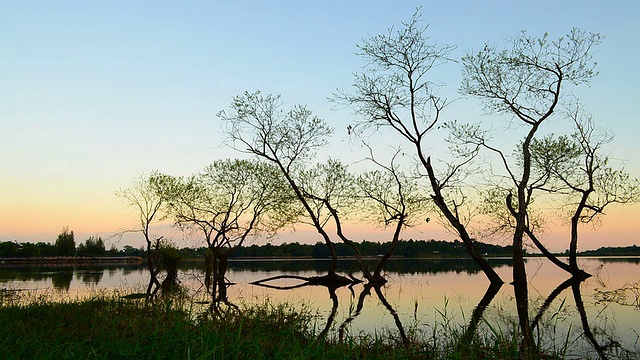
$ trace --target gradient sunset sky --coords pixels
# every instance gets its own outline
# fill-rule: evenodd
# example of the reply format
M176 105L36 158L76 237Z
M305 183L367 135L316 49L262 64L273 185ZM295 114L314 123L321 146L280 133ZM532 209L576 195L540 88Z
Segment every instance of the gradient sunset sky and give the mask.
M595 57L600 73L589 86L575 90L599 125L611 129L617 138L610 148L612 157L626 161L626 169L634 176L640 176L639 69L640 2L629 1L439 1L27 1L4 2L0 16L0 166L0 241L53 241L65 225L76 233L76 243L94 234L107 238L118 230L136 225L132 212L113 193L130 185L134 177L155 170L175 175L191 175L216 159L238 156L224 144L217 112L227 108L233 96L246 91L281 94L286 105L304 104L337 129L332 150L347 162L360 158L343 130L352 117L348 110L338 110L327 100L337 88L349 89L353 74L365 65L354 53L362 38L387 32L388 28L409 20L417 7L422 7L421 14L433 42L457 45L456 57L472 49L479 49L488 41L499 46L522 30L536 36L548 32L554 39L577 27L606 36ZM600 228L584 234L579 248L590 249L602 246L640 244L640 206L612 207ZM441 92L450 99L457 98L461 67L453 64L438 70L437 78L449 85ZM475 100L461 99L452 104L449 116L460 119L481 116ZM432 224L408 235L417 238L454 238ZM546 235L551 250L565 250L566 234L559 229ZM351 227L353 239L375 238L366 227ZM143 238L132 236L117 243L141 246ZM320 239L309 234L295 240L314 243Z

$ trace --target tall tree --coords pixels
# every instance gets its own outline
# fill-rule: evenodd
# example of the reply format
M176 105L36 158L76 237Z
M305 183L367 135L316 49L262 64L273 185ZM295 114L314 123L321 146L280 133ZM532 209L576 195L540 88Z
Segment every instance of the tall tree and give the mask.
M466 221L460 214L460 204L454 195L459 194L458 186L466 167L476 155L475 151L467 152L466 156L445 164L445 170L439 174L434 168L428 149L432 146L429 135L437 128L442 111L447 104L446 100L436 95L437 87L430 77L431 71L438 66L450 61L450 54L456 47L448 45L441 46L431 42L426 33L427 27L421 27L418 9L409 22L403 23L399 30L389 29L387 34L379 35L366 39L359 45L357 55L367 60L366 71L354 75L353 93L341 91L334 94L334 101L352 108L359 115L354 126L348 128L350 133L358 134L368 129L391 128L415 149L420 165L426 173L432 192L432 199L451 228L459 235L471 257L476 261L491 282L502 283L503 281L475 247L473 240L466 227Z
M594 47L600 44L601 36L573 28L569 34L556 40L550 40L547 33L538 38L530 36L523 31L519 37L509 39L506 49L501 50L487 43L482 50L471 52L462 58L463 68L463 80L460 91L464 94L478 98L486 107L488 113L508 116L509 129L521 131L523 135L511 135L520 140L515 159L511 159L504 150L490 143L486 132L475 130L462 132L466 142L475 146L481 146L496 154L505 171L505 176L513 188L508 203L514 210L515 228L513 234L513 256L514 260L513 277L515 283L526 283L526 271L524 265L523 239L526 232L528 221L528 209L535 191L544 189L548 182L548 177L532 177L532 164L531 145L538 135L542 127L552 116L563 99L565 90L570 85L579 85L587 83L596 75L592 58Z
M584 113L580 104L576 102L567 109L567 116L574 124L574 132L569 136L556 136L552 134L531 143L533 167L539 172L548 174L556 184L553 188L557 189L556 193L565 198L563 208L570 219L569 254L569 264L558 265L575 276L582 277L589 276L577 266L577 251L580 225L597 222L604 215L604 211L609 205L630 203L640 201L640 180L632 177L621 167L614 167L613 162L604 152L604 146L613 141L613 135L603 129L598 128L589 114ZM530 229L528 234L540 249L542 245Z
M64 227L61 233L57 237L55 244L56 254L59 256L74 256L76 253L76 248L74 235L73 231L69 231L68 227Z
M85 242L78 245L77 250L77 254L80 256L102 256L106 254L106 250L104 242L101 237L90 236Z

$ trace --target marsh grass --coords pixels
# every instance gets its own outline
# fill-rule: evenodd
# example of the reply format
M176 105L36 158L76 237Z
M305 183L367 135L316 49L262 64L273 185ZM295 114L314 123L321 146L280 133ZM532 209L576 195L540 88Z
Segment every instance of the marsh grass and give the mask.
M220 307L207 311L201 305L190 301L185 297L162 298L151 301L144 299L125 299L115 294L98 293L94 296L75 299L53 300L45 296L36 296L28 301L4 302L0 307L0 358L5 359L250 359L518 359L533 358L519 352L519 341L517 331L504 331L483 321L470 336L465 327L449 319L446 310L441 312L443 318L429 327L411 326L405 342L389 329L374 333L351 334L341 339L330 336L318 338L319 319L312 309L296 304L278 304L267 301L260 304Z

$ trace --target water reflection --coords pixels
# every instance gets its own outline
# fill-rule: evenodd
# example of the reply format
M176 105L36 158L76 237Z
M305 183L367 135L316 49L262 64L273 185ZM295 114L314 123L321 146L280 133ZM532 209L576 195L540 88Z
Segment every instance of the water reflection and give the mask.
M69 291L71 283L72 282L74 273L73 270L65 270L67 269L51 273L51 281L54 289L61 291Z
M313 306L322 317L320 335L343 339L351 331L373 333L383 328L397 334L399 341L408 341L414 329L431 329L438 318L435 310L447 306L452 321L464 331L458 347L462 354L484 325L510 331L510 325L517 325L523 349L529 347L534 351L547 351L553 346L567 346L567 354L579 358L613 359L623 357L638 357L640 313L637 299L640 292L639 272L640 258L598 259L580 259L582 267L597 270L594 277L581 282L566 279L566 275L541 259L529 259L531 282L525 286L489 286L473 262L459 259L419 259L407 260L391 259L387 266L385 275L390 281L385 284L358 284L354 286L311 286L303 280L326 274L326 261L232 261L224 284L217 284L218 294L214 299L206 297L212 314L239 311L237 304L260 301L267 298L275 302L301 303ZM53 288L62 293L86 288L144 287L149 279L144 265L120 264L104 266L36 266L18 267L0 266L0 289L40 289ZM195 261L183 264L179 277L185 287L196 294L203 287L204 263ZM494 267L507 278L510 271L510 260L492 259ZM250 283L287 274L287 281L270 283L265 286L255 286ZM348 274L352 262L340 261L338 271Z
M67 292L71 290L74 279L86 286L104 286L108 287L122 285L120 279L116 279L117 283L105 281L105 272L107 275L106 279L122 278L123 279L132 274L139 275L144 268L137 264L110 264L90 265L84 264L80 265L64 264L34 264L32 265L4 265L0 266L0 283L5 287L28 290L41 289L51 286L55 290L59 292Z
M466 357L469 352L469 347L472 343L472 340L478 328L478 324L482 321L484 312L489 306L503 285L499 283L491 283L487 289L484 295L473 311L468 325L466 328L464 333L457 347L461 349L463 355Z
M395 259L391 258L386 264L385 269L385 273L395 273L407 275L424 274L458 273L473 274L479 274L481 270L473 259ZM327 263L331 260L257 260L253 259L251 260L230 260L230 268L234 271L265 272L278 272L290 274L294 274L302 272L312 271L319 274L326 273ZM513 260L506 258L490 258L489 261L494 268L501 268L511 266ZM354 267L352 260L342 260L338 262L337 272L346 273L351 273ZM186 266L190 267L197 266L201 267L203 265L197 262L189 262ZM376 265L375 260L365 260L365 265Z

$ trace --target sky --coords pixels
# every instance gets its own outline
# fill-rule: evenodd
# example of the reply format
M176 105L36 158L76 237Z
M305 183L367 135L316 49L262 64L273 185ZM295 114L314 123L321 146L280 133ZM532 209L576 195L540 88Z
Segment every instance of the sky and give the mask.
M353 115L347 110L336 109L327 99L338 89L350 89L354 72L360 71L365 63L355 55L357 43L410 19L418 6L433 42L457 45L456 58L487 43L500 45L523 30L536 37L546 32L554 39L577 27L606 36L595 56L600 74L588 86L574 89L598 124L611 130L616 136L610 156L622 160L632 176L640 176L640 148L636 104L640 97L637 37L640 32L640 3L628 1L550 1L522 2L500 1L235 1L24 1L4 2L0 14L0 232L0 241L53 241L65 225L76 234L76 243L94 235L111 239L121 248L126 242L140 247L143 238L131 235L126 239L110 238L117 231L135 226L135 213L113 194L131 185L135 177L153 170L175 175L192 175L214 160L239 156L225 144L217 112L228 108L232 97L249 90L282 95L285 105L305 104L337 130L332 142L333 155L351 162L363 156L343 131ZM581 249L640 244L639 205L612 208L597 231L588 230L581 239ZM459 98L460 66L448 65L434 75L448 85L440 91L451 100ZM480 117L479 105L472 99L457 99L450 108L449 118L476 120ZM433 226L405 235L417 238L456 238ZM552 251L566 249L566 234L560 230L545 235ZM376 232L364 225L352 226L353 239L376 238ZM313 234L288 235L294 241L317 242Z

